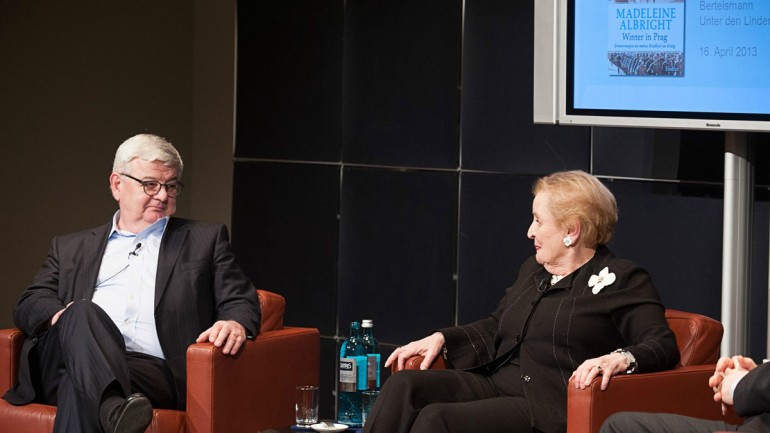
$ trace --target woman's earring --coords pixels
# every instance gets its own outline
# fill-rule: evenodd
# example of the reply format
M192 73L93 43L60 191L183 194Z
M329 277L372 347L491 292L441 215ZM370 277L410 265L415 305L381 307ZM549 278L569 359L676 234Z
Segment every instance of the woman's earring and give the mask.
M572 240L570 236L568 235L563 238L563 242L565 246L569 248L572 244Z

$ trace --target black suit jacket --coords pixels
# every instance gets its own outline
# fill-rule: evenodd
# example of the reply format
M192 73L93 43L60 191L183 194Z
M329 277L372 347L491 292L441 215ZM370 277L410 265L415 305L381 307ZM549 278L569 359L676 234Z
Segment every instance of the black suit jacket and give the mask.
M251 339L259 332L261 313L255 288L237 263L224 225L198 222L172 217L168 222L160 246L155 289L155 318L159 340L168 364L174 376L178 398L183 408L186 395L186 350L200 334L218 320L235 320L245 327ZM111 226L108 224L97 228L54 238L47 257L32 283L23 293L14 310L14 323L28 337L23 346L19 375L19 383L4 396L8 401L15 404L24 404L35 400L35 391L32 384L35 363L30 361L29 356L39 336L47 330L49 319L71 301L92 298Z
M498 307L489 317L467 325L441 329L446 340L447 358L451 366L486 374L492 373L512 359L520 366L520 375L510 380L521 380L524 394L529 403L533 427L544 432L560 432L566 429L566 402L568 381L573 371L585 360L607 354L616 349L623 348L631 352L638 361L638 372L650 372L672 368L679 362L679 353L675 338L664 316L664 308L648 273L630 261L617 258L606 248L601 247L589 262L551 287L551 275L531 257L522 265L516 282L507 290ZM589 285L590 278L606 267L617 278L595 295Z
M745 417L744 423L740 430L750 431L765 432L770 430L770 363L764 363L748 373L738 384L735 389L733 398L734 408L737 414Z

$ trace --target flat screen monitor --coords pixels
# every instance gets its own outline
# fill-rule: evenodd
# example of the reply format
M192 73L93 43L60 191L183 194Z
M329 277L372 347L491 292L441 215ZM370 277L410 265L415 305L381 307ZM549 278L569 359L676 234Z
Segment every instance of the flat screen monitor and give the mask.
M770 0L545 0L538 11L537 0L535 19L536 44L535 49L536 103L550 105L539 119L561 124L760 131L770 131ZM538 75L538 68L552 68L551 73ZM538 42L538 32L552 39Z

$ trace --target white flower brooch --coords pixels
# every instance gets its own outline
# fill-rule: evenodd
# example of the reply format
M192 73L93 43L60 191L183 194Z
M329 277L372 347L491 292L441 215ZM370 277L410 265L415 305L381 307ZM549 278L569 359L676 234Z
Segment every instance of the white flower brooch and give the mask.
M616 278L615 274L610 272L607 266L600 271L598 275L592 275L589 280L588 284L592 289L592 294L598 294L603 288L612 284L615 282Z

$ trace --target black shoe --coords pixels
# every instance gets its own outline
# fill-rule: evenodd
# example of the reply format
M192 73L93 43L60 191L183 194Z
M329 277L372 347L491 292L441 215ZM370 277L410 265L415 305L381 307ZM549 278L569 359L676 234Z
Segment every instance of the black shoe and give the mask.
M130 394L120 405L118 405L111 413L106 433L143 433L150 424L153 416L153 410L150 401L141 393Z

